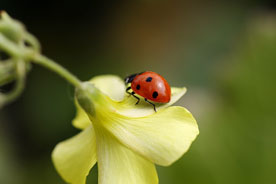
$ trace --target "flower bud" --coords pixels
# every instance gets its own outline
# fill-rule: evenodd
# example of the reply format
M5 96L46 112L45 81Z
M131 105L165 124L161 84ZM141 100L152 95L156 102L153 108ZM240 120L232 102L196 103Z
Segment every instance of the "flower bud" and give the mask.
M24 25L19 22L11 18L6 12L2 11L0 13L0 33L1 33L10 40L14 42L15 43L19 43L23 38L23 37L25 30Z
M7 39L16 44L25 44L24 46L32 49L39 52L40 50L40 46L39 42L34 36L27 32L27 31L22 23L16 20L11 18L5 11L0 11L0 34L1 34L7 38Z

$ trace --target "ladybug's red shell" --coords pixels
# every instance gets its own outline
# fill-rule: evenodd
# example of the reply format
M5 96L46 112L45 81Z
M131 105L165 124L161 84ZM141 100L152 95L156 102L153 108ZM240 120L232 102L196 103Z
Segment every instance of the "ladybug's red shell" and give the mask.
M131 87L134 92L139 95L152 101L162 103L167 103L170 101L171 95L171 90L169 85L167 81L160 75L154 72L148 71L137 75L133 80L131 83Z

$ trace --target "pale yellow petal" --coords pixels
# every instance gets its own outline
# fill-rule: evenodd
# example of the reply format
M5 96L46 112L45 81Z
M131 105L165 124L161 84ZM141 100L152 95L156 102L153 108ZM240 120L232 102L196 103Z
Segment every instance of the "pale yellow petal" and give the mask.
M75 118L72 121L73 126L79 129L84 129L90 126L91 124L91 122L88 116L85 112L80 106L76 100L75 99L76 114Z
M121 144L105 130L99 127L95 127L97 139L97 150L98 160L99 184L158 184L158 178L154 164L147 160L141 156L125 147Z
M117 113L118 113L125 116L132 117L141 117L149 115L155 113L152 105L144 101L144 98L136 94L136 95L140 97L140 101L138 105L134 105L137 101L137 99L131 96L127 95L124 99L124 100L118 103L118 105L116 105ZM185 87L181 88L172 87L171 90L171 99L169 103L155 103L156 107L157 112L158 111L166 107L170 106L180 99L186 92L186 88Z
M87 128L77 135L69 139L58 144L55 148L52 154L52 159L56 168L58 172L66 182L74 184L85 184L86 177L93 166L96 162L96 149L95 134L92 125Z
M91 79L90 82L94 84L96 88L97 88L106 95L110 97L112 100L117 101L121 101L124 99L125 95L125 84L123 80L119 77L115 75L99 75L101 76L97 76Z
M118 139L121 143L134 150L153 162L162 166L166 166L171 164L182 156L187 151L199 132L197 124L191 113L184 108L177 106L172 106L161 110L149 116L137 118L131 118L114 114L108 116L113 119L107 118L102 121L102 125Z

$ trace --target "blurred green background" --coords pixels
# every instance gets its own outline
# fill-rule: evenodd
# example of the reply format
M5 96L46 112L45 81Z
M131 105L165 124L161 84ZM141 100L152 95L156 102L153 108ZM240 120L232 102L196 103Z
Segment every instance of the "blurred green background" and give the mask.
M172 86L187 86L188 92L177 104L187 107L194 115L198 122L201 133L187 154L170 167L157 167L161 184L272 184L276 183L276 75L276 1L208 1L198 0L194 1L176 0L104 1L36 1L0 0L0 9L4 9L13 17L22 21L27 27L41 42L44 54L56 61L84 80L100 74L115 74L124 77L129 74L147 70L152 70L164 76ZM22 96L14 103L0 111L0 184L60 184L64 183L56 172L51 161L51 152L57 143L78 133L78 130L70 125L75 113L73 102L73 88L58 76L39 66L33 66L33 70L28 75L27 86ZM97 184L97 168L93 167L86 183Z

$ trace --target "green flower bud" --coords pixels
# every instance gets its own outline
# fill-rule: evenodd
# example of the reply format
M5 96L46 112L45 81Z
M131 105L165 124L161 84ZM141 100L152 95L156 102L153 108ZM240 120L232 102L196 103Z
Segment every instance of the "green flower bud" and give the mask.
M32 49L36 51L40 51L40 46L39 42L34 36L27 32L23 24L20 22L11 18L5 11L0 11L0 34L1 34L9 40L14 43L18 45L22 45L22 43L24 47L27 47Z
M19 43L23 38L25 30L24 25L19 22L11 18L6 12L2 11L0 13L1 18L0 21L0 32L10 40L15 43Z

